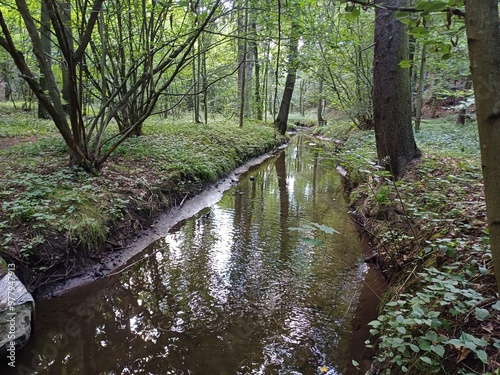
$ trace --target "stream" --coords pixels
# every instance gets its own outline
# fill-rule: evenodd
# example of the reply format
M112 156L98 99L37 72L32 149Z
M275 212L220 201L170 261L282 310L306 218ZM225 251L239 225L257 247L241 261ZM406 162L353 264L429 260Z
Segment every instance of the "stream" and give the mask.
M123 267L96 281L70 290L59 297L37 303L35 330L27 346L16 354L16 369L0 368L0 374L151 374L155 375L178 374L226 375L247 374L357 374L351 363L353 358L364 367L370 355L362 344L367 337L366 323L376 317L377 295L382 287L381 277L363 262L361 239L347 212L342 181L332 160L321 146L321 141L304 133L293 137L289 147L242 175L237 184L225 192L220 200L175 225L163 236L134 257Z

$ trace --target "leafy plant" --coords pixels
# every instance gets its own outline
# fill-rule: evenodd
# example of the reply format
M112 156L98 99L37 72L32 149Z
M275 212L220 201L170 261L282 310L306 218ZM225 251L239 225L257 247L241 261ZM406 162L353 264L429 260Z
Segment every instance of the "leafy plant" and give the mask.
M379 336L378 343L379 352L378 359L381 363L397 365L404 372L409 372L413 369L418 368L420 373L426 372L437 373L441 371L441 363L447 352L453 347L459 349L466 348L484 363L488 363L488 357L484 348L495 343L476 337L469 333L462 331L459 338L453 338L453 331L458 328L451 325L450 321L458 321L466 318L470 311L474 311L476 318L480 320L486 319L489 315L488 310L477 307L484 297L470 286L472 285L462 276L450 274L431 267L424 272L418 273L421 285L415 294L401 293L396 300L386 303L379 317L370 323L372 334ZM367 345L373 347L368 340Z

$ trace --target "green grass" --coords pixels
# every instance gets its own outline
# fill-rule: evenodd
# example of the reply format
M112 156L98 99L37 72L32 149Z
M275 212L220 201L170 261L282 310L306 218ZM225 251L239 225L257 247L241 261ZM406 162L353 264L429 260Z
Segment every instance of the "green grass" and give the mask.
M0 102L0 138L13 137L20 137L45 136L57 134L57 130L53 124L53 121L38 119L35 112L25 112L20 110L16 110L11 102ZM17 107L20 108L22 104L17 102Z
M415 135L416 142L423 152L431 152L436 153L442 156L463 157L470 157L475 158L479 156L479 143L478 130L476 124L468 124L464 126L460 126L455 124L454 118L445 118L443 119L429 119L424 121L421 127L421 131Z

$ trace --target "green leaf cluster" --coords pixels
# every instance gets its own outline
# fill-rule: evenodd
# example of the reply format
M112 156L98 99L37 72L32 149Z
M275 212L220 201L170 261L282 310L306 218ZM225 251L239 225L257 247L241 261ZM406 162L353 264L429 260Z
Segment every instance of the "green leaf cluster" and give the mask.
M425 286L413 294L401 293L396 300L386 303L379 317L370 323L372 335L378 336L379 362L386 364L397 365L404 373L412 371L437 373L441 372L441 363L447 352L453 348L460 350L464 348L468 349L484 363L488 363L488 357L485 348L493 343L476 337L469 333L461 331L459 338L454 338L454 331L461 328L451 326L450 321L458 315L465 317L472 309L475 313L477 319L483 320L490 316L488 310L475 307L485 298L481 294L471 288L471 284L462 276L440 271L432 267L423 272L419 273L420 281ZM373 346L368 340L367 345Z

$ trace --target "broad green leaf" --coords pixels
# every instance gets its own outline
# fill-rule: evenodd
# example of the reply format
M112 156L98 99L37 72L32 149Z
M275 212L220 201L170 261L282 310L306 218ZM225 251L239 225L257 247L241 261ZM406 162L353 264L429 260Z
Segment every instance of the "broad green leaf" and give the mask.
M426 363L430 365L432 365L433 362L432 361L429 357L425 356L421 356L423 357L420 357L420 361L421 360Z
M487 353L483 350L479 350L475 352L477 353L476 354L481 361L485 364L488 364L488 358Z
M407 331L405 327L403 326L399 326L395 329L399 332L403 334L406 334Z
M482 321L490 316L490 314L488 310L480 308L476 308L475 311L475 315L478 320Z
M413 61L411 60L404 60L400 62L399 65L402 68L409 68L413 65Z
M478 338L470 334L463 332L461 336L461 339L466 342L469 341L474 343L478 346L482 346L484 347L488 345L488 342L484 340Z
M418 318L422 317L424 315L424 311L423 310L420 306L416 305L415 304L412 308L413 312L413 316L414 316Z
M500 349L500 340L495 338L494 341L493 346L496 348Z
M332 234L336 233L338 234L341 232L339 232L333 228L321 224L315 223L311 223L320 230L328 234Z
M420 350L419 346L410 343L409 345L410 349L416 353L418 353Z
M432 351L442 358L444 357L445 352L445 348L441 345L432 345L431 348Z
M429 341L425 339L421 338L417 338L417 341L421 350L428 351L430 350L431 345Z

